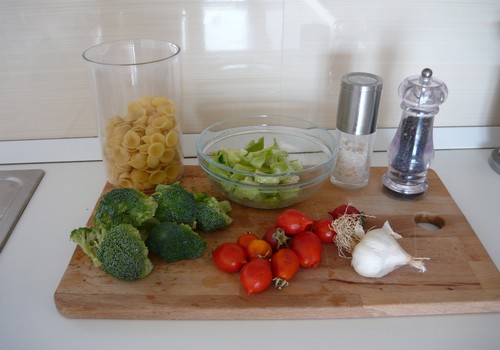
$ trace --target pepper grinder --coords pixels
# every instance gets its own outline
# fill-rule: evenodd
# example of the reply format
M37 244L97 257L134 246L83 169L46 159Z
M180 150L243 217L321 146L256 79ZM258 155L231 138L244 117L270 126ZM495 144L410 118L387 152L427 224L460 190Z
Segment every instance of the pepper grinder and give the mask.
M388 149L388 169L382 178L383 185L394 192L406 195L418 195L428 190L427 171L434 156L433 135L434 116L439 112L439 106L444 103L448 95L448 90L446 84L440 80L433 77L432 69L426 68L418 75L407 77L400 85L398 90L401 100L402 115L398 129Z

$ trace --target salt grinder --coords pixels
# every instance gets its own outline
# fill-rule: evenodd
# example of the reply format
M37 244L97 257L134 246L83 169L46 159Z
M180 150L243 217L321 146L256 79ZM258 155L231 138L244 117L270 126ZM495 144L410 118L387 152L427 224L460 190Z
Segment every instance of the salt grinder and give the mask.
M331 182L336 186L349 189L357 189L367 186L370 173L372 149L376 128L377 118L383 84L382 78L373 74L361 72L346 73L342 78L337 113L336 133L339 150L333 170L330 177Z
M399 85L399 95L402 100L401 106L402 110L402 115L398 129L388 149L388 169L382 178L383 185L393 191L405 195L417 195L423 193L428 189L427 172L434 155L433 136L433 129L434 117L439 111L439 106L444 103L448 95L448 90L445 83L433 77L432 69L426 68L418 75L408 77Z

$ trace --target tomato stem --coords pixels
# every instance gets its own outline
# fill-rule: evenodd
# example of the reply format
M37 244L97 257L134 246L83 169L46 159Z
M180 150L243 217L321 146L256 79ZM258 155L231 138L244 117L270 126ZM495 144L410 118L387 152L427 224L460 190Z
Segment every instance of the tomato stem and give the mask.
M279 250L281 247L283 245L288 248L288 239L289 239L286 235L284 230L281 228L277 228L275 232L272 234L272 238L276 240L277 242L277 249Z
M273 280L275 284L275 287L279 290L280 290L285 287L289 285L289 282L278 277L275 277Z

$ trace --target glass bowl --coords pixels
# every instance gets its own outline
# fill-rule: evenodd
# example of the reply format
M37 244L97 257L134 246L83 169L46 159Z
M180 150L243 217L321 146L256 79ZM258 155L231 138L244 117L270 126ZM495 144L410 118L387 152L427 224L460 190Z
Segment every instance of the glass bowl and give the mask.
M319 190L325 179L329 178L338 150L334 135L320 125L299 118L271 115L259 115L249 117L228 119L216 123L203 130L197 140L197 157L199 163L214 187L230 200L252 208L271 209L287 207L309 198ZM279 149L278 153L286 152L285 162L294 166L276 166L273 159L267 156L262 167L253 168L253 160L245 158L245 148L251 143L256 143L262 138L264 142L265 153L270 148Z

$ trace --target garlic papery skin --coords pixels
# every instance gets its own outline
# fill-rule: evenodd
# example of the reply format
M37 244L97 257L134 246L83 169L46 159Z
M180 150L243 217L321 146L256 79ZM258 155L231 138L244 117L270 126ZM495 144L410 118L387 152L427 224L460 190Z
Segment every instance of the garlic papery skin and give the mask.
M396 238L401 238L401 236L393 231L388 221L386 221L382 228L372 230L367 232L363 238L353 249L351 264L356 272L364 277L377 278L385 276L399 267L405 265L410 265L418 269L422 272L427 271L422 261L429 258L413 258L397 243Z

